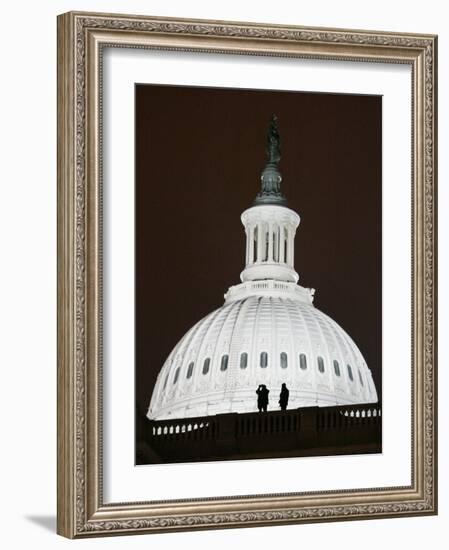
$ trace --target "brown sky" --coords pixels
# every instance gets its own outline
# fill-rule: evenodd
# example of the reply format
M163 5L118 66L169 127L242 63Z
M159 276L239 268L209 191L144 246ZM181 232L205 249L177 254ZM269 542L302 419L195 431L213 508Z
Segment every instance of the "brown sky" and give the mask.
M223 295L229 286L240 283L239 275L244 266L245 236L239 214L251 204L259 189L261 171L264 167L266 131L272 113L278 116L282 150L280 166L283 177L282 188L290 207L299 213L301 220L295 239L295 267L300 276L299 285L316 288L315 305L341 325L356 342L372 371L379 395L381 391L381 204L381 135L382 101L380 96L370 96L147 85L136 85L136 396L141 409L146 412L156 377L170 351L189 328L205 315L223 304Z

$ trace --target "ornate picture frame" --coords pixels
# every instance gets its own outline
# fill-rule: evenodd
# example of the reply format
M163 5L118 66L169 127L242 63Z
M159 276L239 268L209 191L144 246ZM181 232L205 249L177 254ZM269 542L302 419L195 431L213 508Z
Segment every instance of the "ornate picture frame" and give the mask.
M436 252L437 36L428 35L312 28L277 25L70 12L58 17L58 533L69 538L93 536L269 525L437 514L437 503ZM411 342L411 485L402 486L287 493L155 500L149 492L147 501L110 503L104 501L103 392L103 184L102 123L103 55L105 48L118 48L263 56L333 61L370 62L407 65L411 68L412 126L411 277L412 281Z

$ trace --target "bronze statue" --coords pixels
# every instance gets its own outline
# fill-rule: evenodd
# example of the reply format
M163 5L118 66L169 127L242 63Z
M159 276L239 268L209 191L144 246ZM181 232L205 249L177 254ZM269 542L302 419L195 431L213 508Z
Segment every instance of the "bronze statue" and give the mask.
M253 205L272 204L286 205L286 200L280 189L282 178L278 165L281 158L280 139L277 122L277 117L273 114L268 128L266 149L267 159L266 165L261 176L261 189L256 198Z
M267 137L267 150L268 163L273 164L278 164L281 158L280 143L280 138L277 125L277 118L275 114L273 114L270 123L268 130Z

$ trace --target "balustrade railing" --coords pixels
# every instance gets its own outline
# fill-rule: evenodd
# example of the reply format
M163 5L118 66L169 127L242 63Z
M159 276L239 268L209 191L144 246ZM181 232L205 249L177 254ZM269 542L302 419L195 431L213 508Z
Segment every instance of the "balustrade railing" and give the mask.
M325 407L317 409L317 430L319 431L352 427L373 425L380 423L381 409L380 405L371 405L363 405L336 407Z
M203 417L150 421L149 426L149 436L155 441L171 441L182 440L197 441L219 439L225 433L227 437L242 438L281 435L311 431L322 432L336 430L356 429L381 424L381 406L376 404L327 407L309 407L284 411L272 411L264 413L246 413L242 414L234 413Z

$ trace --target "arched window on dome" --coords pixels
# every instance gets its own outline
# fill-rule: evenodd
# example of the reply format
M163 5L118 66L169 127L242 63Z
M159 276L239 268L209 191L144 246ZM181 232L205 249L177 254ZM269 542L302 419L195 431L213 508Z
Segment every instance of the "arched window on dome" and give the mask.
M228 367L228 362L229 356L226 354L222 356L221 361L220 370L222 371L226 371Z
M169 373L167 373L167 376L166 374L163 386L163 390L167 389L166 388L169 376Z
M260 357L260 367L262 368L266 368L268 365L268 356L267 352L261 352Z
M240 368L242 369L246 369L248 364L248 354L245 352L243 352L240 356Z
M180 371L180 367L178 367L175 372L173 383L174 384L176 384L177 380L178 380Z
M210 358L206 358L204 361L202 371L203 376L209 372L210 364Z
M360 371L358 368L358 372L360 383L363 387L364 385L364 384L362 376Z
M333 364L335 373L336 376L340 377L341 373L340 374L340 369L339 364L337 360L333 360Z
M306 370L307 368L307 359L305 354L300 354L299 357L300 365L300 369L302 370Z
M281 368L285 369L288 365L288 360L287 353L285 352L281 352L280 356L280 360Z
M322 357L320 356L319 355L317 359L318 369L320 373L324 373L325 370L324 365L324 361Z
M186 378L189 379L192 377L194 366L194 362L191 362L188 367L187 371Z
M351 381L354 381L352 369L350 365L349 364L347 365L348 375Z

